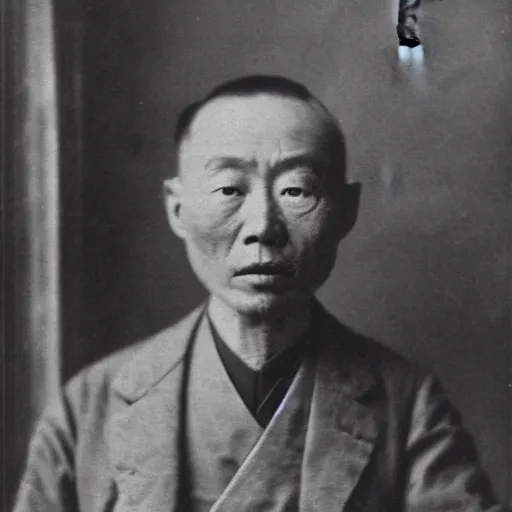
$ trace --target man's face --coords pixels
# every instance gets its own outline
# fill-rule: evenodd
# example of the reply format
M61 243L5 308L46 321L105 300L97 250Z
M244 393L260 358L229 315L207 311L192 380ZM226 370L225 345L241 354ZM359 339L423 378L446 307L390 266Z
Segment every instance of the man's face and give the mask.
M238 312L248 314L265 314L310 297L327 278L333 267L338 243L343 231L344 206L340 193L331 181L342 175L343 169L333 168L326 145L326 128L324 118L307 103L273 95L260 94L248 97L219 98L203 107L192 124L189 136L183 142L179 156L179 177L167 183L168 196L167 205L172 227L178 236L184 239L192 268L210 293Z

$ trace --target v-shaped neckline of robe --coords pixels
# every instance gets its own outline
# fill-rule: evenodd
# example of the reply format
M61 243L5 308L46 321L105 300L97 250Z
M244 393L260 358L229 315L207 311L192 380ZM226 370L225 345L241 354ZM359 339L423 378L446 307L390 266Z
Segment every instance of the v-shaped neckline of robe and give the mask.
M261 427L266 428L286 395L304 359L306 349L305 337L294 345L289 347L274 357L260 370L253 370L233 352L220 336L206 311L206 321L218 355L231 383L249 411Z

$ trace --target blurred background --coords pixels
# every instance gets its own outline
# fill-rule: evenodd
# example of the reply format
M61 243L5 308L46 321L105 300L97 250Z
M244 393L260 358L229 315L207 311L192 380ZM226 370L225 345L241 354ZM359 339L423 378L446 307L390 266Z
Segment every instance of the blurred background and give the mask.
M421 20L424 64L398 63L395 29L397 6L393 0L108 0L6 0L2 15L3 68L2 119L4 147L2 189L2 335L2 503L10 503L25 457L28 437L43 404L61 383L82 367L172 323L201 301L205 295L191 272L182 246L167 227L162 201L162 181L173 169L172 133L179 110L218 83L245 73L278 73L305 83L340 119L348 140L350 178L363 184L361 212L356 228L340 247L337 268L319 295L327 308L348 325L387 344L437 374L462 413L500 498L510 503L512 484L512 411L510 407L512 374L512 98L511 0L433 0L424 2Z

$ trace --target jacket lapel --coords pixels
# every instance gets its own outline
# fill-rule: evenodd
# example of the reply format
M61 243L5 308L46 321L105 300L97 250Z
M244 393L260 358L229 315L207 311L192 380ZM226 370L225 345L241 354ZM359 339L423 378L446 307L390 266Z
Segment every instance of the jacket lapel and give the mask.
M363 404L363 397L374 387L375 379L365 355L357 352L357 345L349 341L353 336L319 306L311 334L311 343L321 345L316 361L305 365L298 373L281 407L225 491L212 510L220 512L239 510L239 497L254 495L252 490L266 490L265 480L274 489L276 474L283 485L287 483L287 474L300 489L300 510L342 511L369 461L378 433L377 413ZM175 510L179 479L179 431L181 411L181 387L183 379L183 359L204 310L204 306L195 311L179 324L146 343L121 370L113 385L118 411L112 418L106 430L112 474L117 486L118 497L114 512ZM269 472L268 463L271 458L275 467ZM284 414L289 406L292 414ZM283 445L275 446L280 438ZM269 473L273 474L271 483L268 477Z
M363 400L374 387L376 382L371 363L365 354L358 352L357 340L318 304L310 334L310 345L314 354L308 357L296 377L282 404L269 425L213 508L211 512L233 512L241 510L260 510L285 511L292 510L330 512L343 510L369 462L378 433L378 415L375 409L366 406ZM294 497L294 490L300 489L300 496Z
M314 363L307 360L299 370L281 405L264 431L222 494L212 508L210 512L237 512L249 510L297 511L303 454L312 389L314 384Z
M156 336L153 340L147 342L121 370L113 384L113 388L118 410L112 417L107 429L107 438L112 474L117 486L118 497L114 511L172 511L176 505L179 477L179 432L182 402L181 397L184 364L182 364L190 340L193 336L204 308L198 308L180 323Z
M317 327L312 331L323 338L317 361L316 376L303 460L300 510L329 511L339 511L343 510L370 459L378 433L377 413L362 403L362 399L375 384L375 379L369 363L363 354L358 353L356 345L351 346L352 334L347 331L325 311L320 311L317 317Z

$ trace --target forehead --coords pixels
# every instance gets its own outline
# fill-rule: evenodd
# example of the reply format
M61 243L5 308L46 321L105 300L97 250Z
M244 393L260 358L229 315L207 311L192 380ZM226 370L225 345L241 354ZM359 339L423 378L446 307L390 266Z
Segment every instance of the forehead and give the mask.
M299 149L312 150L318 149L325 137L326 119L310 103L292 98L266 94L259 94L254 96L217 98L204 106L197 114L182 145L180 156L186 159L191 156L206 157L225 152L257 152L262 149L279 149L283 151L291 151Z

